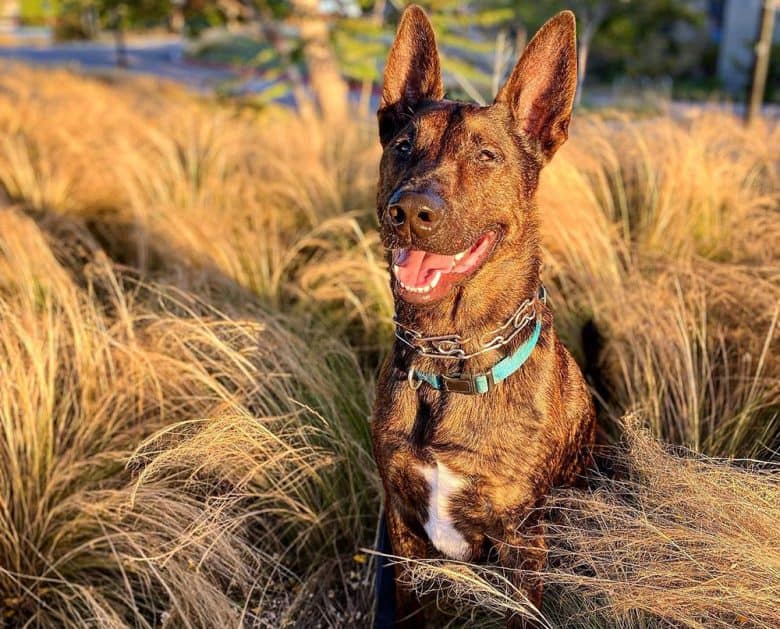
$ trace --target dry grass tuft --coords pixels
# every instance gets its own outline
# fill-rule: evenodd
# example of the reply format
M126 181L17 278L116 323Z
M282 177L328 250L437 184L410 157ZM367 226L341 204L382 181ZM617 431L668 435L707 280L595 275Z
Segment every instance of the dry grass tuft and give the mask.
M275 309L312 302L309 313L336 307L338 314L329 321L343 329L345 318L371 330L390 315L391 306L384 269L372 227L373 190L378 149L369 124L349 122L338 129L303 120L284 110L262 112L218 106L212 101L198 99L179 89L144 80L114 86L67 73L21 70L0 76L0 184L12 200L30 207L82 219L115 259L146 273L177 271L177 285L199 289L223 276L256 293ZM340 280L326 271L338 266Z
M0 488L0 596L6 621L19 625L29 622L43 626L73 626L91 622L104 626L121 627L134 620L146 627L166 621L192 624L204 616L234 623L241 610L227 593L230 587L248 598L260 563L235 527L228 500L221 509L212 509L185 488L166 482L136 487L125 466L136 444L177 409L197 406L193 399L217 394L204 368L172 354L156 351L139 337L148 333L124 303L123 294L113 293L111 306L118 316L108 319L70 278L33 222L10 209L0 213L0 379L13 385L0 388Z
M110 82L58 72L14 68L0 76L0 197L14 205L0 208L0 516L0 613L11 626L284 626L365 624L370 616L372 563L356 552L373 541L380 492L367 442L373 370L385 344L392 310L384 259L375 227L373 188L379 152L372 122L352 121L332 128L285 111L241 109L152 81ZM591 492L557 495L545 615L550 623L572 626L778 626L777 477L775 468L705 459L700 456L776 459L780 446L780 258L780 124L766 119L748 130L728 114L704 113L684 119L578 116L570 141L544 173L539 195L550 292L558 330L583 366L599 399L602 437L620 445L608 457L621 475L595 478ZM499 572L483 567L425 562L415 567L421 588L446 578L464 624L500 622L495 612L535 613ZM633 425L624 444L622 417L635 409L652 435L693 451L668 451Z
M480 619L481 624L496 623L508 612L535 619L543 626L590 627L682 626L689 627L777 627L780 620L780 533L775 525L780 514L780 467L746 461L737 463L707 458L659 444L634 416L627 421L624 445L610 449L609 460L617 471L609 476L594 476L590 491L569 490L554 495L548 508L553 522L548 525L549 567L542 575L547 592L542 620L501 570L444 561L408 562L411 582L422 592L433 592L449 609L472 605L494 617Z
M0 378L12 385L0 388L0 598L7 623L48 626L207 625L263 622L273 626L283 614L265 618L275 599L291 597L312 573L312 549L331 548L334 554L348 541L371 539L365 513L374 513L375 487L366 443L367 388L351 354L338 343L309 337L310 344L284 330L274 318L257 311L253 320L231 320L191 298L131 282L115 274L97 251L80 274L66 245L56 256L43 232L28 218L13 209L0 211ZM322 414L340 419L329 425Z
M751 462L736 463L706 458L660 445L634 420L626 430L626 447L609 454L619 472L615 478L600 477L593 492L567 492L554 501L558 522L551 527L552 571L545 579L584 601L584 611L627 622L639 611L675 625L694 627L776 627L780 622L780 535L776 523L780 514L780 468Z
M703 114L686 121L660 119L633 123L626 119L580 118L572 140L544 173L539 202L544 220L548 283L561 287L552 297L566 302L555 304L559 330L583 363L588 363L609 417L616 427L626 409L642 409L656 435L715 456L766 456L779 447L777 398L780 393L780 365L776 358L780 340L776 327L780 298L780 268L775 248L768 244L778 239L780 196L780 125L766 121L747 131L737 119L720 114Z

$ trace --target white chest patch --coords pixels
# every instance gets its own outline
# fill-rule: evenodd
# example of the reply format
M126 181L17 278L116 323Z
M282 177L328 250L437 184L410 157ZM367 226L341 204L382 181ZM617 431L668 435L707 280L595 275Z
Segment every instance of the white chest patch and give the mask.
M418 468L430 486L430 497L428 509L428 521L423 525L426 532L433 545L444 555L452 559L461 560L467 560L470 553L469 545L453 524L449 509L451 496L463 487L465 483L465 479L454 474L444 465L437 462L435 466L422 466Z

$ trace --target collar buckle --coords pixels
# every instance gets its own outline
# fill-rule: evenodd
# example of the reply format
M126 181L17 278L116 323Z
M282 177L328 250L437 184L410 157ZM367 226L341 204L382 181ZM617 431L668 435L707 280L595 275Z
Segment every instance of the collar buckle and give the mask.
M453 376L441 375L442 390L461 394L472 395L478 395L486 392L494 388L495 384L492 369L484 374L479 374L475 376ZM484 379L485 383L485 390L480 390L478 383L478 379Z
M441 377L443 391L472 395L476 394L476 388L472 379L470 378L454 377L443 375Z

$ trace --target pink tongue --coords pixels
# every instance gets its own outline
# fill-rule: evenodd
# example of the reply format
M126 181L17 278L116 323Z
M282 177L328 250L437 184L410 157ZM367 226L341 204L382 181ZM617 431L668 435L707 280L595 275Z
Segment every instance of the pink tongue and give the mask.
M398 266L397 277L404 285L415 287L423 286L429 282L436 271L448 271L452 266L453 256L430 253L418 250L408 250L394 263Z

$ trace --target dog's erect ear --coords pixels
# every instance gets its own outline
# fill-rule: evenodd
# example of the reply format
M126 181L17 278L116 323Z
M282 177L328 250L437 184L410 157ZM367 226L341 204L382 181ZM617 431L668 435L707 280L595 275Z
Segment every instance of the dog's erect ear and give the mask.
M539 147L545 159L549 160L568 137L568 130L577 82L576 27L574 14L570 11L563 11L545 23L529 43L504 86L500 90L494 102L508 105L517 124Z
M393 137L405 120L422 102L442 99L443 89L439 58L433 29L425 13L419 6L409 5L402 14L395 40L390 51L384 74L382 93L378 114L380 141L384 145Z

